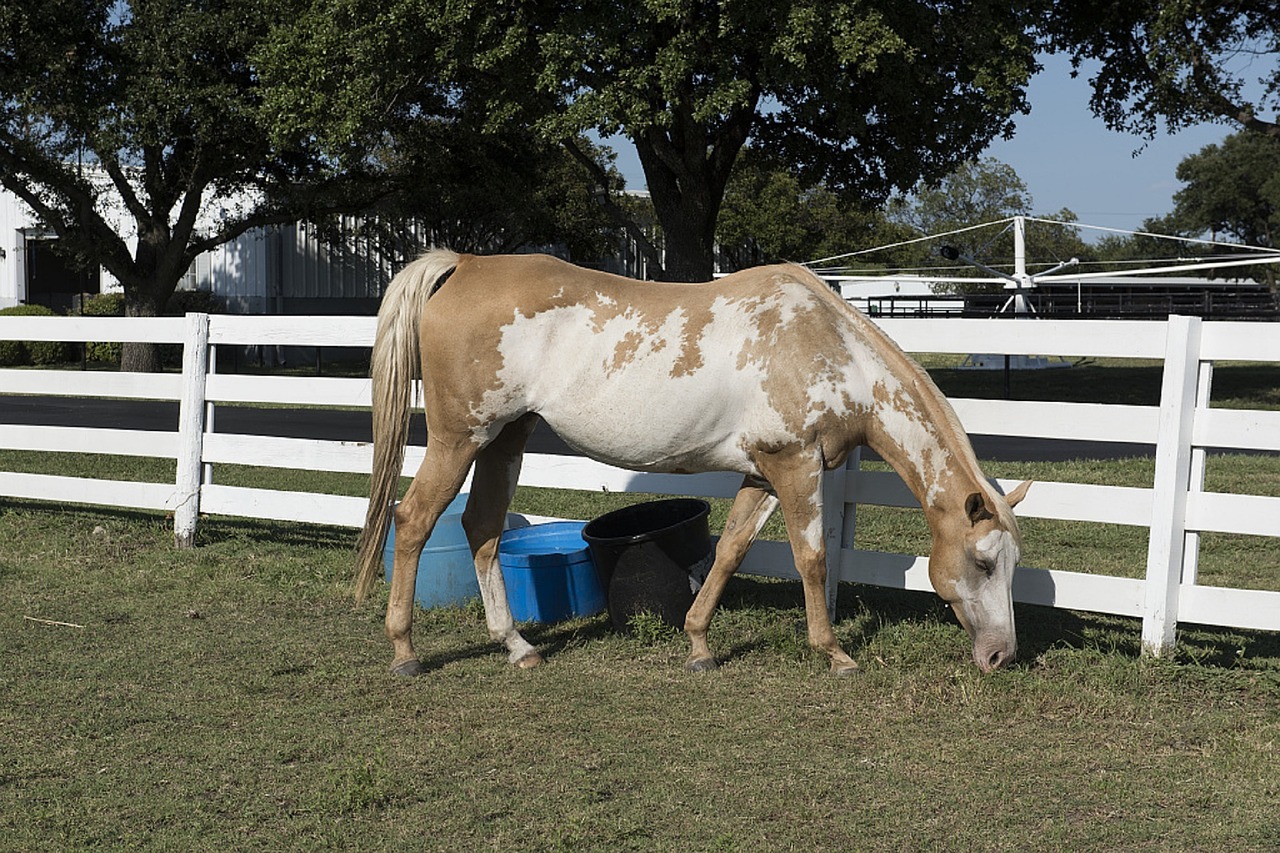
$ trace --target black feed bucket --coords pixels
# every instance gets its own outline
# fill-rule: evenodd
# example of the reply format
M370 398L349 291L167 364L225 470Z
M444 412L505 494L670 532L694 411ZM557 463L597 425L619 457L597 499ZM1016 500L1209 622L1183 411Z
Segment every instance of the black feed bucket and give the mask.
M712 548L708 524L709 504L699 499L679 498L638 504L608 513L589 522L581 534L588 544L606 596L608 610L614 628L625 631L632 615L646 611L658 616L671 626L682 630L686 614L711 564Z

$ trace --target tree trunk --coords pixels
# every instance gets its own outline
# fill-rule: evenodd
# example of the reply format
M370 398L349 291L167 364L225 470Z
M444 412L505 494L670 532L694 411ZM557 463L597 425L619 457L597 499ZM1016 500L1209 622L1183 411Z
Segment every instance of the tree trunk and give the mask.
M756 92L714 129L696 119L685 103L667 128L654 127L632 138L647 180L654 209L662 229L666 256L664 278L673 281L708 281L715 272L715 241L717 221L731 170L752 126L758 96Z
M704 152L694 152L686 159L658 132L651 137L633 140L646 177L656 217L661 227L665 257L662 277L669 281L697 282L710 280L714 272L714 253L716 221L723 196L725 180L717 180Z
M160 344L145 342L124 342L121 348L121 358L120 371L125 372L157 373L162 371L163 365ZM174 288L169 288L169 293L158 299L155 287L144 289L126 287L125 302L125 313L127 317L157 317L163 315L163 308Z
M655 209L662 227L665 251L664 279L669 281L690 282L701 282L710 280L715 273L714 240L716 216L700 209L688 210L676 206L663 212L663 207L657 204L655 198Z

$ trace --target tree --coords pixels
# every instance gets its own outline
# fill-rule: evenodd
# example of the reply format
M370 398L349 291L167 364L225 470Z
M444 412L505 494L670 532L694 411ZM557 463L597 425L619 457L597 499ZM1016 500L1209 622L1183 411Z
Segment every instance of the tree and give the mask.
M282 146L268 136L260 120L260 88L251 57L273 25L298 14L293 0L212 0L202 3L161 0L11 0L0 8L0 184L22 199L84 265L101 265L123 284L128 316L156 316L196 256L252 228L325 211L358 209L385 191L369 180L370 168L358 150L322 153L306 138ZM158 370L158 351L154 345L126 345L121 358L124 370Z
M1188 233L1211 233L1216 237L1226 235L1247 244L1269 248L1276 247L1280 226L1280 137L1273 138L1260 133L1240 132L1226 137L1220 145L1210 145L1184 159L1177 168L1177 178L1186 185L1174 194L1176 222ZM1275 287L1275 271L1272 265L1263 265L1256 270L1271 286Z
M770 162L749 145L739 160L728 185L718 223L717 234L722 266L739 269L758 264L791 261L803 262L903 239L906 231L889 224L879 209L866 209L851 203L821 184L806 189L794 171Z
M1046 48L1069 53L1077 67L1086 59L1102 63L1093 80L1092 110L1112 128L1152 138L1162 122L1170 132L1202 121L1226 121L1275 138L1280 136L1280 124L1264 117L1280 108L1280 66L1274 60L1280 52L1280 9L1274 0L1234 0L1210 3L1204 0L1175 3L1152 0L1114 3L1091 0L1083 3L1060 0L1052 4L1042 26Z
M1031 197L1025 184L1013 168L992 158L966 161L939 181L924 184L909 197L899 196L892 200L887 213L889 219L909 227L917 235L941 235L956 231L963 232L947 236L942 243L916 243L895 250L893 254L902 266L924 268L937 265L939 248L944 244L955 248L962 254L994 267L1013 260L1004 229L994 228L964 230L1031 212ZM934 288L940 292L961 292L999 290L1002 286L979 283L940 282ZM958 268L945 270L947 275L961 277L982 275L967 264Z
M895 198L888 211L889 220L909 226L917 235L941 235L953 232L942 242L991 268L1012 272L1014 261L1014 240L1008 224L1001 227L973 228L988 223L997 223L1015 216L1030 216L1033 200L1026 186L1013 168L991 157L967 162L936 184L923 186L912 196ZM1072 226L1077 216L1067 208L1045 218L1065 225L1028 221L1024 235L1025 259L1029 273L1075 258L1085 261L1094 255ZM916 244L895 251L901 266L936 266L940 243ZM970 292L1001 289L1004 284L943 282L936 287L941 292ZM947 273L958 277L986 275L966 265Z
M511 251L524 246L553 246L556 251L580 262L595 261L608 251L617 236L611 220L594 200L593 185L577 160L569 156L563 147L549 145L528 133L498 135L483 133L453 120L417 121L394 138L395 149L386 152L386 180L404 190L389 195L375 207L377 225L398 233L410 229L430 235L431 241L465 252ZM603 151L582 139L579 150L614 181L622 182Z
M794 167L805 188L818 186L874 204L893 190L945 174L954 164L977 155L991 138L1011 131L1013 114L1027 111L1023 89L1035 66L1027 12L996 4L823 0L609 0L578 4L480 0L390 0L374 10L379 19L414 33L417 48L404 53L367 51L388 84L419 85L418 67L442 60L451 103L480 117L494 133L529 126L545 139L573 148L583 132L626 135L636 146L663 235L668 279L703 279L712 273L716 223L735 162L749 139ZM373 7L369 0L317 0L325 8Z
M1246 244L1274 248L1280 228L1280 137L1273 139L1261 134L1241 132L1226 137L1221 144L1210 145L1184 159L1177 168L1176 177L1186 185L1174 194L1176 214L1180 223L1192 230L1230 236Z
M1029 215L1031 210L1031 196L1025 184L1012 167L992 158L984 158L963 163L936 183L922 185L909 200L898 198L890 211L892 218L910 225L923 234L938 234L991 222L1017 215ZM990 234L972 233L947 239L965 253L974 253L990 238Z
M443 11L435 0L411 0L390 4L370 0L302 0L306 12L276 26L254 57L262 85L264 122L279 144L310 144L341 158L360 151L379 164L381 182L389 190L376 209L380 224L400 233L409 228L460 251L504 251L524 245L554 245L581 260L598 260L613 239L619 206L614 202L614 216L600 206L601 188L620 189L624 181L612 164L612 153L582 138L548 141L526 126L467 108L468 101L442 72L429 31Z

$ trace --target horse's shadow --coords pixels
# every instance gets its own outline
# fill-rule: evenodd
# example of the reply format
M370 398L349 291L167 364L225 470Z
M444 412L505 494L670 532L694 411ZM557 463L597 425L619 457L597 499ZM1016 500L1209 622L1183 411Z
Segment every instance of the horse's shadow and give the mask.
M1141 622L1133 618L1071 611L1040 605L1016 604L1015 609L1020 651L1014 669L1035 668L1046 654L1055 651L1100 652L1133 660L1142 657ZM842 582L839 587L834 627L841 642L854 658L876 646L877 633L929 621L961 628L947 604L934 593ZM1179 656L1201 666L1227 669L1253 665L1272 669L1280 659L1280 636L1272 633L1188 628L1179 635ZM728 583L716 612L751 610L794 613L796 647L807 646L802 586L799 581L781 581L738 576ZM605 615L556 623L527 623L521 626L525 636L550 660L574 646L593 643L620 634ZM496 644L484 641L424 654L419 658L427 671L435 671L457 662L492 657L501 653ZM778 638L763 627L718 649L717 661L723 664L757 653L776 649Z
M533 644L544 658L551 659L573 646L603 639L615 633L606 617L598 617L587 619L577 618L561 622L549 623L521 623L520 628L523 636ZM459 662L504 656L500 644L487 640L418 655L424 672L433 672ZM483 636L485 630L482 619L475 629Z

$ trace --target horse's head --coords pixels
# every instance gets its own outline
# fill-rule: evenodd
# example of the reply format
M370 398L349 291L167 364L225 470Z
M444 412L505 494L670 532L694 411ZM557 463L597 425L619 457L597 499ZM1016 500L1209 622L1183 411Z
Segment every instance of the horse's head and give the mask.
M986 673L1015 660L1017 646L1012 597L1013 576L1020 557L1021 537L1011 508L1022 500L1031 484L1029 480L1021 484L1005 498L982 491L969 494L961 511L949 513L935 534L929 564L930 579L937 593L950 604L958 620L973 640L973 660Z

